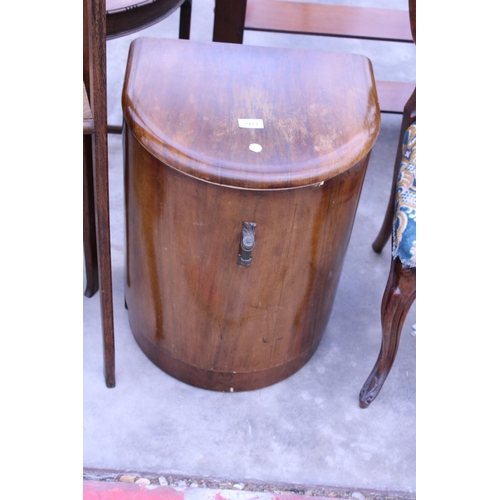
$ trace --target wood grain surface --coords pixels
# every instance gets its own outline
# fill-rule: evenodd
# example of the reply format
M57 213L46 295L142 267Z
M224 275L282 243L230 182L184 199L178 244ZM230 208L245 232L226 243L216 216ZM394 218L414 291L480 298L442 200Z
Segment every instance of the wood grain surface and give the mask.
M135 135L149 152L177 170L213 183L248 189L275 189L297 187L324 181L344 171L364 158L375 142L381 124L377 98L370 61L363 56L337 53L148 38L139 38L132 43L122 102L125 118ZM240 118L263 119L264 129L240 129L237 123ZM262 145L262 152L256 154L248 149L253 142Z
M328 321L346 253L370 152L378 134L380 118L369 60L357 56L169 40L139 39L132 48L123 91L126 229L126 300L132 332L145 354L164 371L192 385L219 391L251 390L276 383L300 369L315 352ZM244 221L256 223L255 240L250 267L237 264ZM250 129L238 127L238 118L263 119L264 128ZM262 153L249 151L250 143L262 144Z
M413 42L412 35L408 19L408 12L403 10L387 9L316 3L312 2L295 2L279 0L248 0L246 9L245 30L251 30L339 37L405 42Z
M171 168L151 155L138 142L126 126L126 180L127 256L126 297L131 327L138 342L149 357L164 370L195 385L218 390L248 390L273 383L300 368L314 352L328 321L350 235L368 158L320 186L288 190L249 191L218 186L190 177ZM252 262L249 268L237 264L243 221L256 221L256 239Z

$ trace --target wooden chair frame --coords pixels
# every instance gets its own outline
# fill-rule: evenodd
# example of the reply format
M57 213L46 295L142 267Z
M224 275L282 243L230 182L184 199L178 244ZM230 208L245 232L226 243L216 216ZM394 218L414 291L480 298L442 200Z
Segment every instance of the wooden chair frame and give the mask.
M359 404L361 408L366 408L378 395L392 367L398 350L401 333L404 323L410 308L416 298L416 269L403 266L399 258L391 259L391 267L381 306L382 340L380 352L372 371L365 382L359 394ZM372 245L373 251L380 253L388 241L392 234L396 188L401 162L401 150L405 134L409 126L416 121L416 87L404 108L393 174L390 198L380 231ZM413 40L416 44L416 0L409 0L409 7L410 23Z

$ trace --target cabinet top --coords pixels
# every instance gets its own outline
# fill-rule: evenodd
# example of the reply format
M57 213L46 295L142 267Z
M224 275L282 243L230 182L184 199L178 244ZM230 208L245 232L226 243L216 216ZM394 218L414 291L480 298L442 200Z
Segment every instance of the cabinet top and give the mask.
M282 189L306 186L330 179L356 164L367 155L373 146L380 128L380 114L371 63L365 56L330 52L262 47L211 42L207 43L184 40L138 38L131 44L122 97L124 119L134 135L146 150L166 164L184 173L212 183L246 189Z

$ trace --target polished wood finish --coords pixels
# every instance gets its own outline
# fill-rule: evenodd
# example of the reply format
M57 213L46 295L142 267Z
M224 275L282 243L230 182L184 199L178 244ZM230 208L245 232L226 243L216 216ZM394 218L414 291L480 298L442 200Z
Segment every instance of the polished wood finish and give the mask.
M246 12L245 29L249 30L312 35L352 38L387 41L412 42L411 30L409 25L407 12L398 10L303 2L293 2L281 0L248 0Z
M126 176L127 254L126 299L130 323L135 339L149 358L166 372L190 384L203 388L222 391L252 390L278 382L295 372L307 362L316 349L329 318L352 226L368 158L321 186L287 190L249 191L217 186L185 175L159 161L141 146L126 126ZM251 265L247 268L237 264L243 221L257 221L256 242Z
M383 298L381 307L382 329L382 343L379 355L372 371L361 389L359 397L359 404L361 408L366 408L378 395L393 365L398 349L402 328L408 312L416 297L416 268L403 267L401 261L397 258L392 260L390 272Z
M370 61L363 56L319 51L309 51L227 44L193 43L184 40L143 39L132 41L122 100L124 116L134 134L152 154L177 170L213 183L248 189L276 189L297 187L320 182L339 174L364 158L371 149L377 136L380 120L377 98ZM264 123L264 129L240 129L237 122L239 118L261 118ZM257 154L249 150L250 143L259 143L264 149ZM186 66L186 60L197 62Z
M221 42L243 43L244 30L262 31L340 37L403 42L412 42L413 37L408 20L408 12L397 10L301 2L291 2L279 0L216 0L213 40ZM377 81L380 112L401 114L415 86L404 82L391 82Z
M105 5L104 0L83 0L84 28L83 80L88 93L91 113L93 120L93 132L91 136L84 136L84 249L93 247L94 243L88 240L93 237L90 233L95 232L95 246L97 257L97 263L94 256L90 256L87 262L94 261L91 271L87 270L87 275L95 276L96 268L99 284L104 353L104 362L105 382L108 387L115 387L114 331L112 293L108 176L107 108L106 95L106 56ZM91 295L95 288L95 284L87 284L86 295ZM90 216L95 211L95 222Z
M329 318L353 224L369 156L381 125L370 61L363 57L345 54L142 38L133 42L124 83L123 103L125 123L124 138L126 227L126 302L133 335L147 356L163 370L192 385L218 391L252 390L276 383L300 369L315 352ZM248 267L237 263L244 221L257 223L251 262ZM238 127L238 118L263 119L264 128L248 129ZM258 154L248 149L252 142L263 146Z

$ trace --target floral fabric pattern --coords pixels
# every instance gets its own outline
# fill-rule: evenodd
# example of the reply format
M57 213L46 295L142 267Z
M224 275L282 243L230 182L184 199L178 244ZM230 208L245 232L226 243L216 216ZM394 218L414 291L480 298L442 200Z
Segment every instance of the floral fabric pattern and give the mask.
M395 204L395 210L393 224L393 239L392 237L393 249L392 254L394 258L399 257L403 265L409 267L416 267L416 122L407 129L404 138L402 148L402 156L396 189Z

